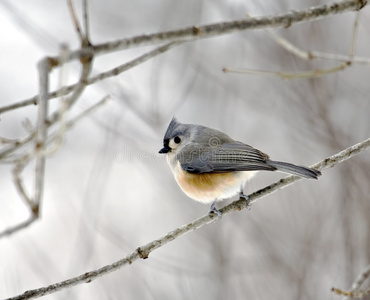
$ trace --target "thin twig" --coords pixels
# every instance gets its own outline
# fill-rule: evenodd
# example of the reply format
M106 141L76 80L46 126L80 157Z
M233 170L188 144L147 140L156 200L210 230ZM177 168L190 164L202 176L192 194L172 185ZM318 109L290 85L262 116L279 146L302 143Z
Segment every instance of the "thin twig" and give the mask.
M285 72L275 71L255 70L251 69L229 68L223 68L222 71L226 73L233 73L246 74L268 76L279 77L284 80L303 79L314 78L319 77L340 71L345 69L352 65L352 62L354 58L355 49L357 38L358 26L359 14L359 10L356 14L355 22L354 23L349 55L348 60L343 62L338 66L326 69L321 69L309 71L297 72ZM289 42L278 35L271 29L265 29L274 39L274 40L288 51L300 58L310 60L316 58L311 52L304 51Z
M279 77L284 80L303 79L314 78L333 73L346 69L348 66L347 62L342 65L328 69L322 70L317 70L298 72L287 72L273 71L259 70L247 69L227 68L223 68L222 71L226 73L235 73L244 74L259 75L266 76Z
M365 268L358 276L355 280L353 284L352 285L351 290L353 291L357 291L362 285L365 281L366 279L370 277L370 265L369 265L365 267Z
M99 81L118 75L138 65L145 62L150 59L171 49L183 43L182 41L177 41L179 42L172 42L159 47L152 50L140 56L133 60L112 69L94 76L87 80L87 84L92 84Z
M35 138L36 132L36 131L32 133L31 133L23 138L20 138L15 142L3 148L0 152L0 160L1 162L5 162L9 161L9 155L16 151L21 149L22 147L26 146ZM15 158L11 161L17 160L20 158Z
M303 59L307 60L322 59L342 62L346 63L351 62L352 64L356 64L369 65L370 63L370 58L363 57L357 56L353 56L355 52L352 50L350 51L353 55L343 55L339 54L327 53L316 51L306 51L299 48L293 44L276 33L276 31L269 29L266 30L275 41L281 46L291 53ZM352 37L351 49L353 47L354 43L357 39L357 31ZM358 27L358 20L355 20L354 28Z
M352 62L352 60L355 54L356 43L357 41L358 28L360 12L359 10L356 14L355 18L355 22L354 23L352 36L349 53L349 57L351 58L350 62Z
M364 290L360 290L361 287L365 280L370 277L370 265L368 265L358 276L355 280L350 290L348 291L336 288L332 288L333 292L339 295L347 296L345 300L349 300L353 298L362 298L369 294L370 294L370 288Z
M370 294L370 288L364 290L354 291L349 290L349 291L336 288L332 287L331 291L338 295L342 296L346 296L346 299L360 298L364 298L366 296Z
M81 44L84 42L85 38L82 32L81 27L78 21L73 3L73 1L71 0L67 0L67 5L69 9L73 24L78 35L80 40Z
M156 48L126 63L105 72L96 75L86 80L85 85L90 85L102 80L112 77L116 76L134 67L147 61L152 58L169 50L183 43L181 40L177 42L172 42ZM38 95L31 98L21 101L17 103L0 108L0 113L6 112L26 106L31 105L36 105L39 103L37 101ZM49 94L49 99L51 99L65 95L71 92L75 88L77 84L71 84L73 85L66 86L54 91ZM2 153L0 151L0 158L2 157Z
M42 59L38 65L39 75L39 100L38 119L38 123L36 135L35 146L36 157L35 178L35 194L33 199L34 203L33 212L35 216L38 216L41 203L44 186L45 157L45 153L44 151L46 147L47 128L48 100L49 79L50 63L49 59Z
M28 155L23 158L17 161L13 169L13 180L15 184L17 191L21 197L21 198L31 210L32 213L34 210L33 206L33 202L31 198L27 193L26 189L25 189L21 175L22 172L25 166L28 162L29 162L30 158Z
M63 64L63 67L60 68L59 75L59 90L60 92L57 97L59 98L59 105L58 118L55 123L57 128L56 132L58 133L53 136L53 143L51 146L48 142L48 155L49 155L57 151L56 150L60 148L64 140L65 130L66 117L68 109L67 99L65 99L64 88L68 73L66 70L68 64ZM69 49L67 45L61 45L60 50L60 56L65 57L68 55Z
M89 41L90 39L89 21L88 8L88 2L87 0L83 0L83 18L84 22L85 36L86 41Z
M86 81L91 71L92 65L92 57L89 59L85 59L82 63L82 69L81 73L80 78L73 91L71 95L67 98L61 100L62 104L61 109L53 113L50 117L48 121L51 124L60 123L60 129L57 135L54 134L55 142L52 146L47 149L47 155L55 153L60 147L62 143L63 138L65 131L65 115L71 107L77 100L86 88Z
M346 296L346 299L358 298L362 298L370 294L370 288L364 290L360 290L360 289L362 285L365 281L367 279L370 277L370 265L369 265L365 267L365 268L357 277L352 285L350 290L344 290L333 287L331 291L338 295Z
M11 235L15 233L28 227L35 222L38 218L36 218L32 213L28 219L12 227L10 227L0 233L0 238Z
M88 272L76 277L38 289L30 290L21 295L6 299L9 300L18 300L33 299L47 295L84 283L88 283L100 277L110 273L130 264L139 259L146 259L151 252L163 246L169 242L185 234L200 228L219 219L215 214L208 214L188 224L184 225L149 243L138 248L124 258L113 263L96 270ZM321 170L332 167L370 148L370 138L364 141L346 149L310 167ZM250 202L254 202L268 195L301 179L299 176L288 176L264 188L249 195ZM226 206L220 210L223 216L225 216L233 212L241 210L247 206L247 202L242 198Z

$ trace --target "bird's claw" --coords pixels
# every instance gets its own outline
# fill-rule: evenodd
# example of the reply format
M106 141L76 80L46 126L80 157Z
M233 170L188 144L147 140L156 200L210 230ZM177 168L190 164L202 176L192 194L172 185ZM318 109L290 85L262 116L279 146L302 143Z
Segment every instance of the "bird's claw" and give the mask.
M249 211L251 208L251 204L252 206L250 199L248 195L243 194L243 192L240 193L240 198L244 198L245 199L247 203L246 207Z
M213 202L210 207L209 212L209 214L213 213L218 215L219 219L223 218L222 217L222 213L215 207L215 202Z

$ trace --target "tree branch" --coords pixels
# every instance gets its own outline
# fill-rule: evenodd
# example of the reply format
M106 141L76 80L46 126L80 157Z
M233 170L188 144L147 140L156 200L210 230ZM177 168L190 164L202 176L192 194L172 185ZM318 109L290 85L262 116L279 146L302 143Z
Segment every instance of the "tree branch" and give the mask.
M353 27L352 39L350 47L349 56L343 56L348 58L340 64L341 65L326 69L317 69L308 71L294 72L267 71L250 69L232 68L223 68L223 72L230 73L248 74L279 77L284 80L301 79L305 79L319 77L340 71L341 71L351 66L353 62L360 62L364 63L364 58L357 59L354 55L357 40L358 28L359 12L358 10ZM321 53L320 56L314 56L320 52L310 51L304 51L294 45L276 34L273 30L269 29L266 31L271 35L274 40L288 51L300 58L311 60L319 58L323 59L324 57L339 61L339 57L344 58L342 56L338 56L334 54L327 54ZM367 60L370 64L370 59Z
M351 289L347 291L347 290L338 289L333 287L331 291L338 295L346 296L345 300L346 299L358 298L362 298L369 294L370 294L370 288L361 291L360 289L365 280L370 277L370 265L369 265L365 267L365 268L358 276L352 285Z
M100 44L71 52L68 61L80 59L88 55L98 55L110 53L122 50L141 46L145 46L168 42L183 41L192 41L247 30L252 30L269 28L288 27L298 23L316 20L320 19L329 15L333 15L349 11L354 11L362 9L369 2L366 0L347 0L343 1L339 1L313 7L299 11L291 11L287 13L271 16L248 18L232 21L216 23L199 26L191 26L180 29L150 34L146 34L123 39L112 42ZM62 62L59 56L51 57L55 67L62 63Z
M184 225L153 241L145 245L139 247L124 258L113 263L105 266L97 270L87 272L79 276L42 288L26 291L24 294L6 299L9 300L20 300L33 299L47 295L84 283L88 283L100 277L110 273L130 264L139 259L146 259L151 252L163 246L169 242L185 234L200 228L219 219L215 214L208 214L188 224ZM364 141L346 149L330 157L325 159L311 167L321 170L333 167L338 164L370 148L370 138ZM301 179L299 176L289 176L249 195L249 198L252 203L268 195ZM223 216L227 215L233 212L241 210L247 206L247 202L242 198L226 206L220 210Z
M20 176L25 164L27 163L30 158L30 155L26 155L24 158L17 161L13 169L13 179L16 188L21 197L29 208L30 207L33 212L33 203L27 193L24 187L22 179ZM78 122L82 119L94 112L100 107L108 101L109 97L108 95L101 100L67 122L65 126L67 130L71 128ZM8 228L1 232L0 233L0 238L13 234L29 226L38 219L32 214L28 219L18 224ZM54 139L53 135L47 138L47 143ZM50 152L48 149L48 153Z
M85 86L90 85L102 80L118 75L138 65L147 61L152 58L169 50L179 45L184 42L179 41L166 44L158 47L130 61L112 69L101 73L91 77L85 80ZM38 95L33 97L10 105L6 106L0 108L0 113L6 112L26 106L31 105L38 105ZM63 87L55 91L49 93L48 99L51 99L68 94L75 89L78 83ZM2 155L0 152L0 159Z
M39 72L39 86L40 84L38 119L38 125L36 134L35 147L36 158L35 177L35 193L33 201L32 211L35 217L37 217L39 213L39 208L44 188L43 189L44 183L45 155L46 142L47 134L47 128L48 100L49 79L50 63L49 59L44 59L38 64Z

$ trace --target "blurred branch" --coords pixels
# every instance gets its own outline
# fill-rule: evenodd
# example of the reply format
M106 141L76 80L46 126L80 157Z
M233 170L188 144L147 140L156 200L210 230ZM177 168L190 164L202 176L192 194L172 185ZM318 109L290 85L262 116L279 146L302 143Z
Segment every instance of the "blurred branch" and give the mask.
M47 131L48 100L49 78L49 73L51 69L50 62L47 58L40 61L38 66L39 72L39 102L38 119L38 123L35 140L35 154L36 158L35 177L35 192L33 201L33 205L30 207L33 214L36 218L39 216L39 208L41 201L43 192L44 182L45 160L45 154Z
M124 258L94 271L87 272L79 276L41 288L27 291L24 294L6 299L9 300L18 300L33 299L47 295L84 283L88 283L102 276L110 273L130 264L139 259L147 259L152 251L157 249L187 233L191 232L218 220L218 217L214 214L209 214L192 222L182 226L151 242L138 248ZM361 153L370 148L370 137L369 139L350 147L310 167L321 170L332 167L356 155ZM295 176L289 176L249 195L250 204L282 188L302 179L301 177ZM242 198L226 206L220 210L223 216L227 215L233 212L240 211L249 204ZM364 275L370 273L370 268L360 276L361 278L358 284L362 284Z
M82 32L81 27L78 21L73 3L73 1L71 0L67 0L67 4L72 20L73 24L81 42L82 43L85 39L85 37L83 33Z
M30 157L24 157L23 159L18 161L15 165L13 169L13 180L15 184L17 191L25 203L30 207L31 207L32 212L34 210L33 205L31 198L27 193L26 189L25 189L21 175L22 172L25 166L29 161Z
M370 294L370 288L360 291L349 291L343 290L336 288L332 288L332 292L333 292L338 295L344 296L348 297L346 299L360 298L364 298L366 296Z
M31 159L28 156L23 158L23 160L19 159L16 163L13 169L13 180L15 184L17 190L24 202L31 208L31 212L36 209L33 207L34 203L28 195L24 187L22 178L21 177L21 173L26 163L28 163L27 159ZM66 129L70 129L78 122L95 111L104 104L106 103L110 96L106 96L101 100L84 111L66 123ZM28 220L22 222L14 226L8 228L1 232L0 233L0 238L13 234L27 227L37 220L37 216L32 213ZM49 136L47 140L47 144L50 140L54 140L54 136ZM48 148L48 155L50 151Z
M85 37L88 42L90 39L89 21L88 6L88 2L87 0L83 0L83 17L85 33Z
M235 73L244 74L259 75L266 76L279 77L284 80L301 79L305 79L319 77L340 71L346 69L350 64L344 63L339 66L323 70L318 70L299 72L285 72L273 71L259 70L249 69L227 68L223 68L222 72L229 73Z
M332 290L335 294L344 296L348 296L347 297L346 299L359 298L364 298L365 296L370 294L370 288L364 290L360 290L361 287L365 280L370 277L370 265L368 265L358 276L352 285L351 289L348 291L343 290L336 288L333 287Z
M71 95L66 99L62 99L63 103L60 110L55 112L48 118L49 72L52 70L49 58L45 58L39 62L38 66L39 70L39 88L40 92L39 97L38 124L36 131L29 134L31 138L23 140L30 142L34 141L35 145L31 150L22 155L19 159L14 159L15 165L13 172L14 183L20 195L31 211L31 216L29 220L6 230L2 233L0 233L0 237L14 233L33 223L39 216L44 187L45 160L47 155L54 152L60 147L64 132L62 123L60 127L62 130L58 130L55 135L52 135L52 140L56 141L51 148L47 131L50 127L58 122L63 122L64 115L75 102L79 98L86 86L85 81L91 71L92 57L82 60L82 71L80 77L79 82L75 87ZM35 173L35 190L33 200L28 195L21 179L21 172L27 163L31 161L34 156L36 160ZM25 145L15 144L15 149ZM8 154L10 153L8 148Z
M24 229L31 225L31 224L37 220L32 214L28 219L12 227L8 228L1 232L0 233L0 238L11 235L14 233Z
M349 54L348 56L338 56L339 55L310 51L305 51L297 47L277 34L273 30L269 29L266 30L272 37L275 41L288 51L300 58L308 60L319 59L317 58L340 61L343 62L338 66L326 69L322 69L300 72L287 72L256 70L250 69L228 68L223 68L223 72L230 73L246 74L267 76L280 77L284 80L301 79L305 79L319 77L340 71L341 71L351 66L354 62L358 62L370 64L370 59L366 58L358 58L354 56L358 30L358 23L360 13L358 10L353 27L353 30ZM347 58L343 61L343 57Z
M96 75L89 78L85 81L86 86L108 78L116 76L138 65L147 61L152 58L169 50L183 43L181 40L177 42L172 42L156 48L126 63L105 72ZM0 108L0 113L6 112L26 106L31 105L38 105L38 95L37 95L29 99L24 100L14 104L6 106ZM48 97L50 99L65 95L71 92L75 88L77 84L66 86L59 89L50 93ZM0 151L0 159L2 155Z
M278 35L275 31L271 30L266 30L277 43L288 51L300 58L308 60L320 59L336 61L347 63L349 62L353 64L357 64L370 65L370 58L354 56L354 46L357 39L357 33L359 13L358 11L357 14L354 26L354 33L352 36L352 40L350 52L350 55L343 55L339 54L327 53L316 51L306 51L299 48L287 40Z
M370 277L370 265L368 265L359 275L356 279L352 285L351 290L354 291L358 291L359 289L365 281L366 279Z

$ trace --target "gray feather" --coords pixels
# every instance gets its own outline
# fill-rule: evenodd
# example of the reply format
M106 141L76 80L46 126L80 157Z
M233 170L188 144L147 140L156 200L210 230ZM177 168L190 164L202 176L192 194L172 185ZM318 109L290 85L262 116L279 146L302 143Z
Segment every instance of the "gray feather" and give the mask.
M266 164L268 156L260 151L248 145L238 142L233 141L233 143L226 143L212 146L205 144L201 145L197 144L193 144L184 148L179 154L178 157L182 168L187 171L193 173L218 173L238 171L247 171L266 170L273 171L277 168Z
M318 179L318 178L321 174L321 172L317 170L305 167L283 162L275 161L268 160L266 163L271 166L275 167L278 171L280 171L291 174L296 175L307 178L311 178Z

